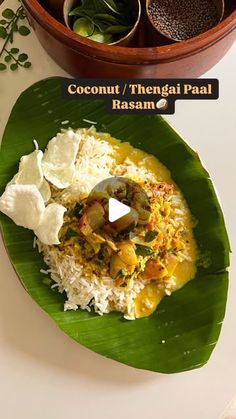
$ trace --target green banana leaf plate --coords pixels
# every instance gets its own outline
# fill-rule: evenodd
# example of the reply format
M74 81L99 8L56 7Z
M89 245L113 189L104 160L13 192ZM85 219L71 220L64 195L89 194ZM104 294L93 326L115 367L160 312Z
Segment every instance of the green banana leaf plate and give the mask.
M213 185L207 172L202 166L198 156L160 116L116 116L107 114L103 101L67 100L61 99L61 78L51 78L39 82L27 89L18 99L9 118L3 138L0 154L0 193L3 192L7 183L17 171L19 159L23 155L33 151L32 139L36 139L41 149L44 149L49 140L63 127L90 127L84 119L96 121L98 130L105 130L115 137L156 156L171 171L172 177L183 192L192 213L196 220L195 235L201 254L208 263L199 264L195 278L183 288L169 297L165 297L151 317L126 322L118 312L102 316L81 310L64 312L63 307L65 296L53 291L40 270L45 267L41 255L32 247L33 233L17 226L1 213L0 220L4 242L12 263L24 287L31 296L65 333L81 344L97 353L137 368L145 369L165 373L176 373L200 367L207 362L217 342L225 312L228 284L229 244L222 213Z

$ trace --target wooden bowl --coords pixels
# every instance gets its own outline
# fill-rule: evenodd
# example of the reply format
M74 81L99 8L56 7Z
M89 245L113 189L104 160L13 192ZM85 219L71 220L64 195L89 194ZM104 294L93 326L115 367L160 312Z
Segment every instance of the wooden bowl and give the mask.
M141 47L124 47L101 44L75 34L46 11L37 0L22 0L29 19L41 44L52 58L64 69L73 76L92 78L171 78L198 77L206 72L220 60L230 48L236 38L236 12L235 8L215 27L205 33L187 41L165 45L166 39L156 33L144 15L139 30L133 42ZM146 1L142 0L144 10ZM144 48L143 45L151 45Z

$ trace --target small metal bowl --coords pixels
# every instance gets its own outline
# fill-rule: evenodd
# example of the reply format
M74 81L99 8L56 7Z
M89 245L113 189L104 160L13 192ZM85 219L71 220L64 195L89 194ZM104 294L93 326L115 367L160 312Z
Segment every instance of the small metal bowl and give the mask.
M156 22L154 23L152 18L150 14L149 7L152 3L157 2L159 1L157 0L146 0L146 13L150 22L154 29L166 38L176 42L182 42L191 38L181 39L179 39L171 36L166 32L161 29ZM216 21L216 25L220 23L222 20L224 15L225 7L225 1L223 0L212 0L212 1L215 5L219 18L217 22Z
M115 42L109 44L107 45L127 46L129 45L131 41L137 30L140 21L141 15L141 5L140 0L129 0L130 4L131 4L135 20L135 22L131 30L124 36ZM63 9L63 13L64 21L67 27L71 30L70 19L69 14L78 1L79 0L65 0L64 3ZM77 35L80 36L82 35Z

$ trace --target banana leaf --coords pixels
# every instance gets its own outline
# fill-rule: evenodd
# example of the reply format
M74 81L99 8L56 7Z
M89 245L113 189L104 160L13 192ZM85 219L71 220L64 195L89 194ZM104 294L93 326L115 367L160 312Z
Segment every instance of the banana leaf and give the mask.
M4 242L11 261L24 287L31 296L50 316L65 333L86 347L104 356L138 368L167 373L175 373L200 367L207 362L217 342L225 312L228 282L229 253L230 249L223 217L212 182L207 172L202 166L198 156L160 116L149 116L127 115L115 116L106 113L104 101L78 100L65 100L61 98L60 78L52 78L38 82L21 94L12 111L4 133L0 154L0 193L4 191L6 184L17 170L19 159L24 154L30 153L33 149L32 140L36 139L41 149L44 149L49 140L63 127L90 127L84 119L97 122L96 129L108 132L115 137L156 156L171 171L172 177L183 192L192 213L197 221L195 235L201 254L208 260L208 264L199 264L195 278L180 290L165 298L151 317L130 321L124 320L120 312L101 316L81 310L64 312L63 307L65 296L51 289L40 269L45 268L41 255L32 247L33 237L32 232L18 227L1 213L0 220Z

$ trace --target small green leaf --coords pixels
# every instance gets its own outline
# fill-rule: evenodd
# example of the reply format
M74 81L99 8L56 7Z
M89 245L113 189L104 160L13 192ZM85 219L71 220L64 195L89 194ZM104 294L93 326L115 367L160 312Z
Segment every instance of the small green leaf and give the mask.
M113 24L117 24L117 21L116 17L112 16L113 15L99 13L94 15L94 19L98 19L104 22L107 22Z
M115 26L110 26L106 29L106 33L113 34L121 34L129 31L131 28L130 26L114 25Z
M6 29L2 26L0 26L0 38L5 39L7 37L7 33Z
M71 16L85 16L85 13L82 7L80 6L79 6L74 9L70 11L68 15Z
M149 242L148 243L153 241L156 237L158 234L158 232L153 230L154 231L148 231L145 235L145 242Z
M64 238L66 239L64 240L69 240L73 237L78 237L78 233L74 230L70 228L66 231Z
M18 64L16 63L12 64L11 63L10 69L13 71L17 70L18 66Z
M113 41L112 37L109 34L97 33L93 35L88 38L90 39L97 42L109 44Z
M18 57L18 61L20 62L24 62L28 59L28 55L24 53L20 54Z
M0 71L4 71L7 67L5 64L1 63L0 64Z
M13 58L9 55L7 55L6 57L5 55L4 61L7 63L11 61L12 59Z
M136 245L136 251L135 249L136 255L141 256L146 256L153 255L154 253L153 249L147 246L140 245Z
M0 22L1 25L4 25L8 22L4 19L1 19Z
M78 202L75 206L73 210L72 211L72 216L76 217L80 217L82 215L83 209L83 205Z
M32 63L28 61L24 63L24 68L30 68L32 65Z
M106 5L108 9L109 9L114 13L119 15L120 14L117 8L117 7L116 3L112 0L102 0L104 4L105 5Z
M86 18L80 18L76 20L73 26L73 31L78 34L85 37L88 37L92 35L94 31L94 26L93 22Z
M11 19L15 16L15 14L13 10L9 8L5 9L2 13L2 16L5 18L10 20Z
M15 22L12 24L12 28L13 32L17 32L18 30L18 26Z
M20 35L25 36L27 36L30 32L29 28L25 26L21 25L23 26L20 26L18 29L18 33L19 31Z
M10 52L13 54L17 54L19 51L19 49L17 48L11 48Z
M102 243L99 251L97 255L98 259L101 261L105 259L106 253L106 246L103 244Z

